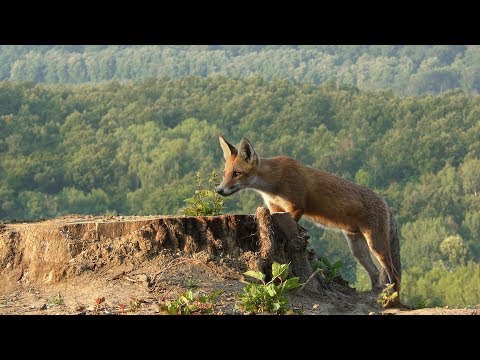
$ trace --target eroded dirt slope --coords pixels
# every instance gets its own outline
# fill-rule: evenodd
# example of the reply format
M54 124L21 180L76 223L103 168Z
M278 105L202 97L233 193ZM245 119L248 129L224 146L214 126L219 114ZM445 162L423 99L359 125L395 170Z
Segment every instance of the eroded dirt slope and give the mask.
M14 223L0 225L0 314L159 314L159 306L189 289L195 293L208 294L222 290L214 303L215 314L235 314L235 297L246 286L242 273L246 270L260 267L254 235L256 231L254 215L241 215L241 226L237 225L238 216L228 215L212 218L200 223L175 217L141 216L98 217L69 215L65 217L32 223ZM333 285L338 292L337 297L322 295L312 295L304 292L290 295L291 304L295 310L304 314L360 314L381 313L381 308L376 302L376 295L368 292L358 293L348 287ZM434 314L475 314L477 309L423 309L401 313ZM399 313L397 309L388 313Z

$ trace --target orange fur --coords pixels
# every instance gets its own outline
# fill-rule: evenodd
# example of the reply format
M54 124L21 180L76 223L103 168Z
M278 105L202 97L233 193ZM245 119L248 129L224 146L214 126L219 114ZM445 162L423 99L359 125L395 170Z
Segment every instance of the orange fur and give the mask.
M368 262L366 268L372 280L372 286L378 287L379 273L370 265L371 259L356 248L361 247L358 241L366 241L368 247L379 261L391 282L395 282L395 287L398 291L400 287L400 263L397 234L392 231L394 220L388 207L382 197L370 189L329 173L306 166L294 159L284 156L260 159L247 139L243 138L237 149L220 136L220 143L224 152L225 164L223 181L216 190L222 195L228 196L242 189L251 188L259 192L271 212L289 212L297 222L303 216L326 227L341 229L349 241L354 254L365 267L364 262ZM393 250L391 243L396 241Z

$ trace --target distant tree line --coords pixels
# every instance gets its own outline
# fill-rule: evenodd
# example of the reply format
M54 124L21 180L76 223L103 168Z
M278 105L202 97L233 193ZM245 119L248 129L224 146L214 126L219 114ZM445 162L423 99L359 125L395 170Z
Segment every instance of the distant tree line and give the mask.
M281 78L296 82L311 82L318 84L333 80L337 85L346 84L363 89L376 89L391 88L398 95L438 94L453 89L462 89L467 92L478 93L480 89L480 45L390 45L374 46L348 45L314 46L310 45L280 46L249 45L239 46L206 45L202 46L135 46L123 45L101 46L97 45L37 46L21 46L5 45L0 47L0 80L21 80L51 83L70 83L99 82L111 80L139 80L149 77L168 77L172 79L194 76L222 75L233 78L245 78L256 74L267 80Z

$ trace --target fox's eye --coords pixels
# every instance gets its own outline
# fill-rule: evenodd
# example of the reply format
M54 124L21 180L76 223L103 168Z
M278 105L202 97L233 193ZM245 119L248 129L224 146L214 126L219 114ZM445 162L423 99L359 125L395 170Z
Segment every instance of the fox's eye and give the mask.
M238 172L234 172L233 175L235 177L237 177L241 175L242 174Z

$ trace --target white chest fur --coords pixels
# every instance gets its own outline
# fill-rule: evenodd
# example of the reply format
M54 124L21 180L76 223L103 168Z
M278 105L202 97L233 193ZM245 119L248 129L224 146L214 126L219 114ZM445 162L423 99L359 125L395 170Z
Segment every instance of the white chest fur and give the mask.
M285 199L279 196L275 195L274 195L260 191L257 192L261 194L261 195L266 205L270 204L274 204L285 209L291 205L291 203Z

